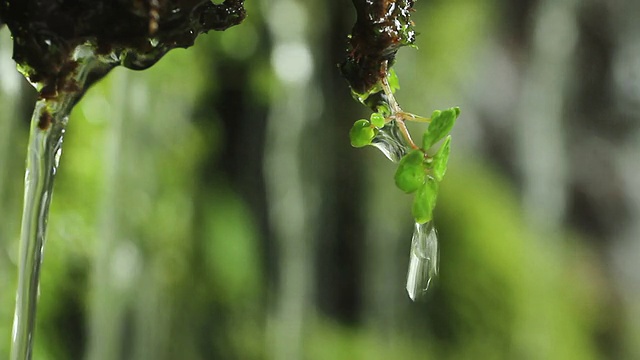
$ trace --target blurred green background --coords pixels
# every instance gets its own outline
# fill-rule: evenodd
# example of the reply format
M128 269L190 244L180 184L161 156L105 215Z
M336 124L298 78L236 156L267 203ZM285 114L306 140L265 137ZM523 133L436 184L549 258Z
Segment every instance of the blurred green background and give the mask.
M405 110L428 116L435 109L459 105L463 112L453 133L453 156L435 215L441 243L440 275L425 301L412 304L404 289L412 227L410 199L393 186L394 166L373 148L352 149L347 134L353 121L370 114L352 99L337 69L355 16L350 0L247 0L248 20L225 32L202 35L192 49L172 51L154 67L141 73L118 68L89 91L71 115L53 201L41 281L34 359L639 359L640 355L640 120L640 3L634 0L420 0L414 12L419 50L401 49L396 67L402 89L396 95ZM15 70L8 31L1 30L0 39L0 358L8 358L17 274L18 239L28 124L36 93Z

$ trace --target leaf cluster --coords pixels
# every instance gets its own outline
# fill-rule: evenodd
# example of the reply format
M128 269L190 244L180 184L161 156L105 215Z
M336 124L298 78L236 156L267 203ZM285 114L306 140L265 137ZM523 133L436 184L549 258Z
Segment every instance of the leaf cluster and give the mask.
M405 193L415 194L412 207L412 213L417 223L425 223L431 220L436 203L439 184L444 178L450 153L451 139L450 133L460 113L460 109L456 106L442 111L435 110L430 119L429 125L422 137L422 146L414 149L403 156L399 163L394 177L396 186ZM390 117L386 117L380 111L371 115L369 119L361 119L355 122L350 132L350 139L353 147L362 147L372 144L380 129L389 121ZM443 142L437 150L432 150L438 142Z

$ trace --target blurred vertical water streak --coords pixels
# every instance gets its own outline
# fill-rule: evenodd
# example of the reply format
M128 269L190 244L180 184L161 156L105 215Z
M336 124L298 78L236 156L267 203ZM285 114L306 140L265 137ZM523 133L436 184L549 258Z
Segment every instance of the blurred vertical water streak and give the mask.
M12 59L12 42L8 30L4 27L0 32L0 106L1 110L0 115L0 167L4 170L0 172L0 199L3 199L6 191L6 178L11 175L6 169L9 162L10 146L12 143L14 124L16 123L17 109L17 104L19 103L20 83L20 76ZM4 234L0 232L0 243L4 238ZM0 213L4 213L4 209L0 208Z
M158 64L154 71L159 73L134 73L122 68L113 71L110 103L106 139L100 224L98 228L92 285L89 325L90 330L88 352L88 360L128 359L145 360L169 359L175 346L170 340L174 313L169 306L169 298L175 294L168 293L167 284L180 278L181 268L171 261L186 255L171 245L183 243L182 224L190 220L188 211L178 209L171 186L179 186L163 176L162 167L173 160L166 153L185 145L179 140L186 124L177 115L183 110L181 97L170 97L180 92L178 88L159 89L156 82L163 82ZM171 205L176 212L161 218ZM189 338L190 333L175 334L175 338ZM157 101L167 96L173 101ZM154 91L163 95L154 98Z
M127 73L120 71L115 71L110 75L113 79L112 95L108 130L106 136L105 157L103 163L104 174L100 224L96 234L97 238L95 250L92 279L93 289L90 300L88 360L106 360L120 358L123 353L121 337L124 332L123 325L126 308L125 304L111 277L114 248L118 246L121 233L121 226L118 220L119 206L118 201L121 188L126 185L120 182L120 177L122 157L123 130L127 95Z
M12 58L12 41L8 30L6 27L0 30L0 140L0 179L0 214L4 215L9 209L5 207L12 205L10 201L3 201L12 195L8 193L9 183L9 178L13 175L10 170L14 162L10 156L15 137L16 126L18 123L21 87L21 76L16 69L16 65ZM8 226L10 218L2 215L3 223L0 227L0 244L8 240L10 227ZM24 164L22 159L19 163Z
M523 73L522 86L516 117L516 148L521 175L523 209L528 225L539 234L538 239L544 242L553 237L549 236L561 229L566 217L569 182L569 166L565 124L565 109L573 59L578 37L577 14L578 0L541 0L532 16L533 21L530 31L530 47ZM554 341L549 334L537 331L532 327L523 327L513 333L516 353L536 354L540 358L552 357L553 350L550 344ZM544 322L549 322L547 318L539 313L536 304L530 303L522 315L525 320L521 323L530 323L534 319L540 319Z
M531 225L544 231L556 231L565 219L567 195L567 174L568 158L564 134L564 109L567 85L571 71L572 60L577 40L577 21L576 16L577 0L544 0L539 3L533 18L531 49L528 57L529 61L524 71L523 86L517 114L518 124L516 132L517 147L523 188L523 205Z
M19 185L18 180L22 181L24 168L24 156L15 154L15 144L23 138L17 135L20 114L21 94L21 75L17 72L15 63L12 59L12 42L8 29L5 27L0 30L0 219L0 282L0 303L13 305L15 301L15 272L14 263L10 262L10 255L17 246L18 233L20 217L20 209L21 193L17 190ZM6 327L0 326L0 354L9 354L10 326L13 306L3 306L0 310L0 319L6 323Z
M277 283L268 323L267 349L268 357L275 359L303 359L303 341L313 304L311 293L315 276L315 264L313 251L316 241L316 226L311 220L318 210L318 204L313 200L314 181L303 176L303 161L314 161L303 157L315 143L303 137L305 130L318 116L313 105L319 92L316 82L310 35L314 19L309 2L293 0L270 0L263 3L268 20L269 30L273 40L271 52L271 64L278 81L273 91L284 95L273 99L267 125L264 158L264 168L267 200L269 204L269 219L274 236L279 266L277 270Z
M640 358L640 290L640 263L638 259L640 252L640 165L637 158L640 153L640 133L638 126L640 122L640 36L640 23L638 19L640 12L640 3L636 0L620 0L609 5L612 12L614 29L613 34L614 49L612 69L612 81L616 108L614 113L620 118L628 118L633 120L633 130L622 139L615 139L611 146L615 154L616 175L621 177L622 188L614 190L624 194L627 205L628 218L617 221L624 226L617 226L614 235L615 241L610 242L615 279L624 304L623 310L625 321L624 337L622 341L624 349L621 358L635 359ZM605 118L607 122L621 121L610 118ZM613 128L614 124L606 124Z
M411 238L402 238L408 233L406 229L411 223L411 216L407 213L407 202L397 201L399 197L389 176L392 166L380 166L379 162L388 162L387 159L375 153L370 165L366 167L367 171L366 177L370 182L370 188L375 190L375 196L369 196L365 207L367 211L365 233L367 244L365 248L364 293L364 306L366 321L379 333L381 338L393 341L398 330L400 320L398 304L406 296L402 281L406 273L404 267L398 267L394 260L399 248L402 255L410 249Z

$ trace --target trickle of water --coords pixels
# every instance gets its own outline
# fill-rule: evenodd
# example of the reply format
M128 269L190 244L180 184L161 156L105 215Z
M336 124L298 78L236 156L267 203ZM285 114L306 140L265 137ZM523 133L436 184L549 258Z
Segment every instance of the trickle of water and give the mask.
M388 159L395 163L399 162L402 157L407 153L409 148L404 139L395 121L391 121L378 131L378 132L372 141L372 145L379 149Z
M437 234L432 222L428 222L424 224L415 224L410 253L410 260L407 277L406 288L408 294L411 299L415 301L424 295L428 289L432 279L437 276L439 261L438 243Z
M21 229L19 274L12 337L11 360L30 360L32 355L32 346L36 315L36 309L39 287L39 279L45 241L49 209L52 196L54 180L61 155L63 139L70 111L89 85L87 78L95 79L96 74L105 74L114 66L113 61L106 61L107 57L95 57L91 47L81 45L74 52L72 60L77 63L77 70L64 80L73 85L76 90L58 94L50 99L41 99L37 102L32 116L25 177L24 205ZM38 88L43 84L33 84Z
M225 0L223 4L199 1L156 2L149 16L154 22L139 16L132 17L137 7L114 7L109 5L112 1L93 1L97 4L79 4L79 14L90 15L60 19L59 14L72 1L54 2L27 0L2 0L0 4L3 24L12 32L14 43L13 50L18 69L39 92L40 98L36 105L32 119L28 152L20 249L20 260L13 330L11 360L29 360L31 356L40 271L44 247L49 206L51 201L54 179L61 154L62 142L69 113L90 85L104 76L118 64L138 71L152 66L168 51L177 47L186 48L191 46L199 34L212 30L222 31L243 21L246 15L243 0ZM64 30L69 27L84 31L60 31L62 20ZM149 32L139 30L147 28L139 25L148 25ZM159 13L170 14L159 19ZM149 39L149 34L154 34L154 39ZM158 27L160 19L163 26Z
M56 154L60 153L67 120L66 115L52 122L46 130L41 129L41 118L50 116L50 111L47 101L41 99L36 105L32 119L25 179L25 188L23 214L21 233L19 276L12 336L12 352L11 359L16 360L30 359L33 333L35 326L35 316L39 282L40 267L42 260L49 206L51 201L54 176L56 172L58 163Z

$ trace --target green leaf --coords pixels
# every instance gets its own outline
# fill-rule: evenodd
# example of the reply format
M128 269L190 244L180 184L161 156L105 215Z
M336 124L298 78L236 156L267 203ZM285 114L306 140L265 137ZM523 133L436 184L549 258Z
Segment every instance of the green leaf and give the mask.
M446 137L444 142L438 151L433 157L432 167L434 176L438 181L442 181L447 169L448 157L449 159L450 151L451 136L450 135Z
M432 220L433 214L433 209L435 208L438 189L438 183L432 176L428 176L425 183L418 189L414 198L412 208L412 214L416 222L422 224Z
M365 119L361 119L356 121L351 129L349 134L351 143L352 146L358 148L366 146L371 144L372 139L375 137L376 131L371 125L369 121Z
M392 112L390 107L387 102L383 102L375 107L375 110L382 115L386 117L389 116L391 116Z
M394 93L400 89L399 80L396 73L394 69L389 69L388 74L388 83L390 88L393 94Z
M382 114L378 113L372 113L370 117L370 121L372 125L378 128L380 128L384 127L385 123L385 118Z
M423 136L423 149L426 151L443 138L451 131L460 112L459 108L452 108L442 111L434 111L431 118L431 122L427 130Z
M424 184L426 176L424 164L424 154L421 149L417 149L408 153L401 159L394 178L397 187L406 193L411 193L416 191Z

